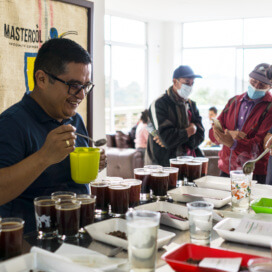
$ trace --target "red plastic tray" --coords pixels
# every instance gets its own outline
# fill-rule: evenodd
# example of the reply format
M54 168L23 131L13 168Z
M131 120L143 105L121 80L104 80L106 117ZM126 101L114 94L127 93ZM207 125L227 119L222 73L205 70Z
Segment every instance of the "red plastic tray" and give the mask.
M221 271L221 270L209 268L203 268L196 265L192 264L186 262L189 258L201 260L206 257L226 258L230 258L241 257L242 261L241 266L247 267L248 259L262 258L261 256L251 255L232 251L228 250L212 248L205 246L203 246L187 243L173 251L165 253L161 258L169 264L175 271L180 272L190 271L203 272L210 272Z

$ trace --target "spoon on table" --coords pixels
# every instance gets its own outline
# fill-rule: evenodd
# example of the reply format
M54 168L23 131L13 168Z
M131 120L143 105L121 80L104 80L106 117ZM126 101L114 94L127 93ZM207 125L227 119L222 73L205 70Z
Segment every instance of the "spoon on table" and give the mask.
M243 173L245 174L249 174L253 172L255 168L255 163L268 153L270 150L270 149L272 146L268 147L270 148L266 148L264 152L258 157L254 160L250 160L245 163L244 162L243 169Z
M91 138L88 136L75 132L74 133L75 135L88 139L95 144L93 145L97 147L105 145L107 143L106 139L100 139L96 141L95 141Z

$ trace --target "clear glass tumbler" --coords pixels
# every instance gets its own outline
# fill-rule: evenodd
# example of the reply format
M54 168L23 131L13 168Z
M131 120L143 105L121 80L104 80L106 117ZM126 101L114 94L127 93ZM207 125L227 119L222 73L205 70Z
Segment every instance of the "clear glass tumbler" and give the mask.
M128 242L128 250L130 269L131 272L151 272L155 271L156 256L157 250L157 236L158 228L160 220L160 212L155 212L143 210L134 210L126 213L127 226Z

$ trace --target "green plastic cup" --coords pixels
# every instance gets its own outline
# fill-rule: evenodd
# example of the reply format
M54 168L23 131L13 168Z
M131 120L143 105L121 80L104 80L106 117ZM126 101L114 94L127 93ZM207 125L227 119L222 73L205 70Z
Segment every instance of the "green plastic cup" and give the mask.
M70 157L71 175L73 180L77 183L82 184L86 184L91 182L95 180L97 177L99 169L100 155L100 149L98 148L86 147L76 147L74 151L70 153Z

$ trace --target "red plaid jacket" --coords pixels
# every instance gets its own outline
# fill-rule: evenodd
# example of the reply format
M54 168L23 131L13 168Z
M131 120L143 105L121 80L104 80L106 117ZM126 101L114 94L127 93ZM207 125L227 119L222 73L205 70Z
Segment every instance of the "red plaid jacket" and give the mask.
M236 148L232 150L225 145L219 153L219 158L218 165L219 169L228 174L232 170L242 169L243 164L248 160L257 158L263 151L263 139L272 126L272 108L270 103L272 102L272 96L268 91L262 101L256 105L255 105L243 126L242 131L247 134L246 138L242 140L238 140ZM223 129L234 130L235 131L242 97L246 94L245 93L230 99L222 112L218 118L223 128ZM269 154L268 154L257 162L255 166L254 174L259 175L266 175ZM212 127L209 132L210 141L217 143L214 137Z

